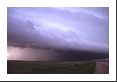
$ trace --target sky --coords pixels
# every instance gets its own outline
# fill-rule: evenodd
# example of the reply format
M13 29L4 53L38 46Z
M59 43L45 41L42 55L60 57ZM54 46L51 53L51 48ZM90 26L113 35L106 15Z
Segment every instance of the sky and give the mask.
M14 44L22 44L27 45L25 44L35 45L46 48L59 49L78 50L88 51L105 52L109 52L109 8L107 7L8 7L7 10L7 40L8 42L12 42ZM10 46L10 50L12 49Z

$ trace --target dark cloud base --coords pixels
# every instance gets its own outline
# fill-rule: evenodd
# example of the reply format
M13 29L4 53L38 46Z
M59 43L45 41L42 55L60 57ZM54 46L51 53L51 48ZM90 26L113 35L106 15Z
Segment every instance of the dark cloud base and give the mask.
M25 55L25 58L27 55L27 58L26 59L22 59L21 57L21 59L19 58L20 61L81 61L91 60L100 59L104 59L109 58L109 52L107 53L108 52L104 53L98 52L82 51L80 51L76 50L78 51L72 50L65 50L46 48L40 48L35 46L31 46L30 49L32 49L36 50L32 55L31 54L29 59L29 54L19 54L21 55ZM28 49L22 45L19 47L18 45L17 47L21 49L22 50ZM35 56L36 59L30 60L31 56L32 57ZM47 53L43 54L44 53L40 54L40 51L46 52ZM44 59L39 60L41 59L40 58L42 55ZM47 57L48 56L47 60L45 57ZM14 47L15 49L16 47L16 46ZM31 51L28 52L31 53ZM36 54L38 55L34 55L35 54ZM16 60L18 60L17 58ZM14 59L15 61L15 58Z

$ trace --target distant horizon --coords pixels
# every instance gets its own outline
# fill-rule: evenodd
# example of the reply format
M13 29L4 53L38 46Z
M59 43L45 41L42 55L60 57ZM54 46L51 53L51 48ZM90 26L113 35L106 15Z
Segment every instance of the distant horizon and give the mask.
M6 60L9 61L13 61L14 63L14 61L18 62L16 61L26 62L24 61L29 62L27 61L32 62L81 62L85 61L83 62L90 61L107 61L105 62L109 61L109 58L101 58L103 59L98 59L86 60L82 60L70 61L66 61L68 60L64 61L65 60L62 61L58 60L60 61L36 61L24 60Z
M84 51L80 51L76 50L78 51L72 50L74 51L70 50L64 50L60 49L62 50L57 49L59 50L55 49L46 49L42 48L44 49L37 48L37 49L30 47L21 48L21 47L8 46L7 51L8 49L8 60L16 60L31 61L29 60L34 61L79 61L83 60L81 61L87 60L91 60L100 59L109 58L109 53L105 52L107 53L99 52Z

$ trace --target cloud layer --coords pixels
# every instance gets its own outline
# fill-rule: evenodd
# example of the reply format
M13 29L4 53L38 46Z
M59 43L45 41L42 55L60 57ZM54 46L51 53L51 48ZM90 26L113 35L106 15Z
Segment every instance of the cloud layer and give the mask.
M101 7L97 8L89 7L74 7L65 7L67 8L59 7L51 7L53 8L47 7L20 7L8 7L7 14L8 12L8 26L7 24L8 30L8 42L20 43L24 43L35 44L41 46L55 48L66 49L81 50L100 51L108 52L109 44L109 17L108 19L109 13L109 9L107 8Z

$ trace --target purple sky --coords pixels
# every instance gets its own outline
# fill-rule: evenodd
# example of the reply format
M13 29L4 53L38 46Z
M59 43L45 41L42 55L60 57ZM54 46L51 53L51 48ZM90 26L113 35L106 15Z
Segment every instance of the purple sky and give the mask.
M66 8L60 7L8 7L7 12L7 28L8 28L7 32L8 38L8 42L16 43L29 44L35 44L39 46L62 49L81 50L95 51L102 52L108 52L109 46L109 8L107 7L64 7Z

